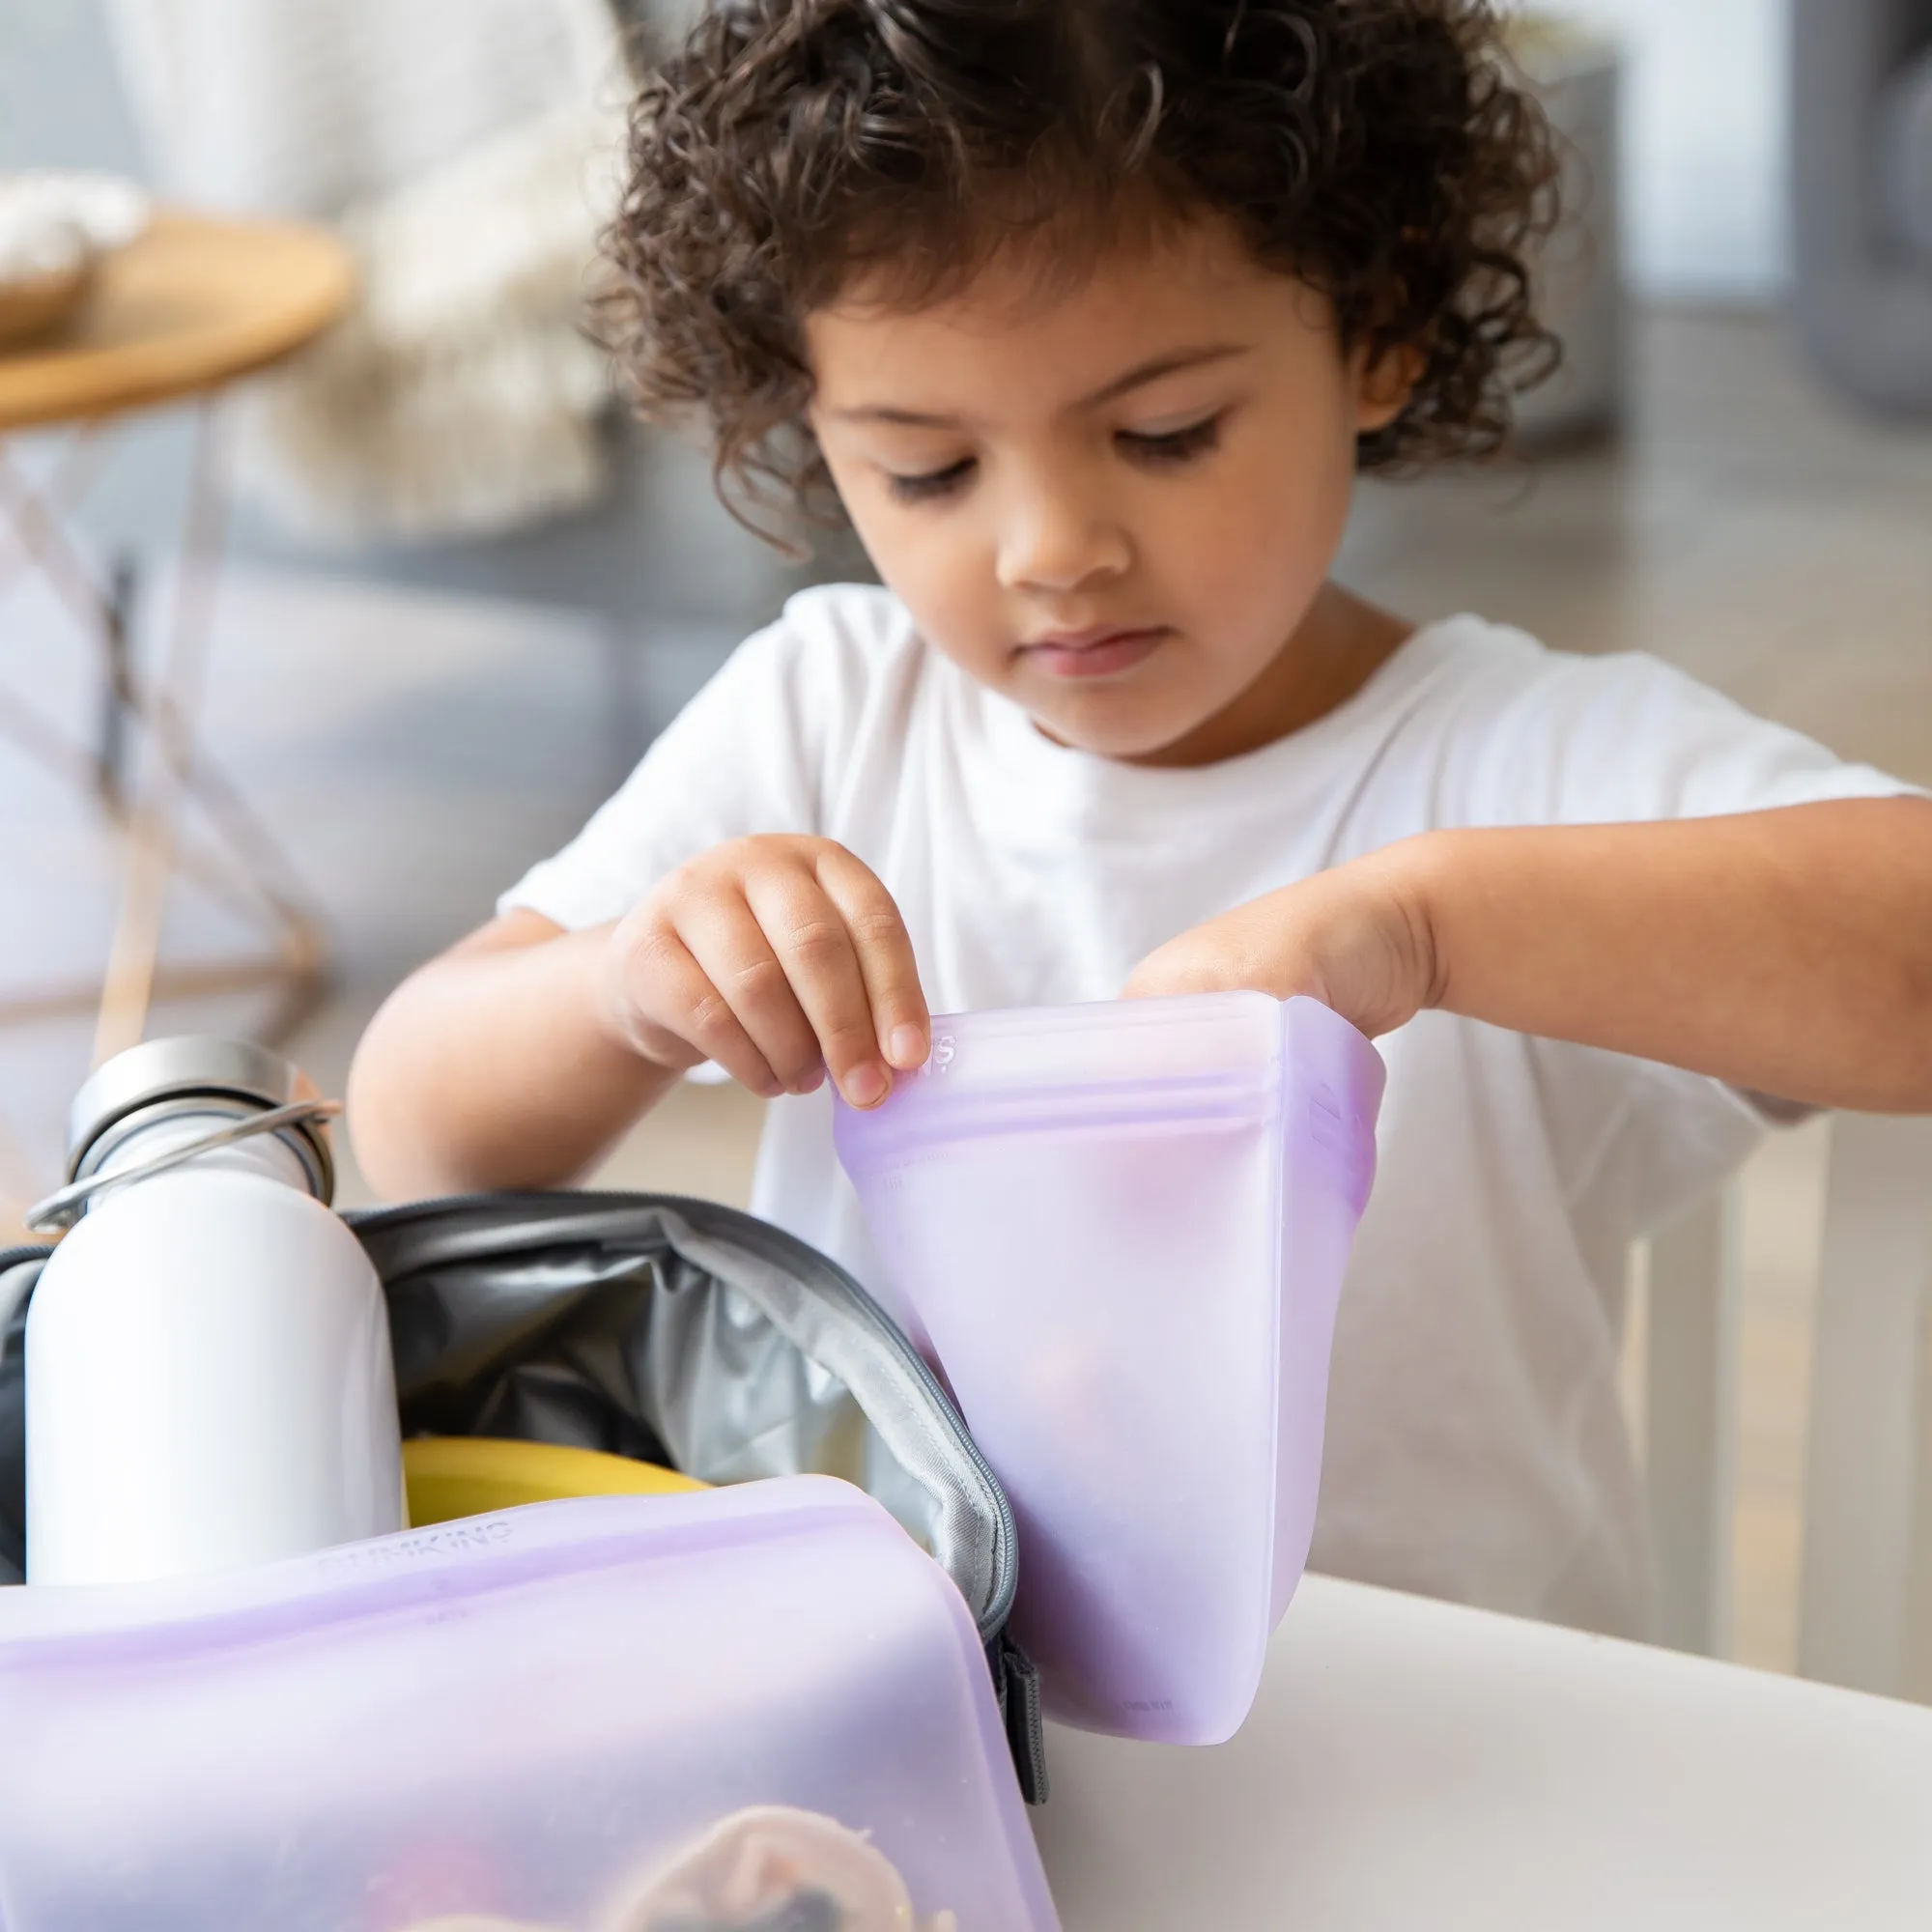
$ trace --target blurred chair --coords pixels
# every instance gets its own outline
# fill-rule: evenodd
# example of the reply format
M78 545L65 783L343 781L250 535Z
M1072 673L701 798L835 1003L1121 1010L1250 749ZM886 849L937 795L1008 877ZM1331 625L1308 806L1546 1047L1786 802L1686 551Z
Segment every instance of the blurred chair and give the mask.
M1825 1223L1818 1274L1800 1611L1800 1673L1865 1690L1932 1703L1932 1121L1841 1115L1833 1122ZM1661 1636L1670 1646L1720 1657L1729 1649L1739 1330L1738 1192L1736 1182L1652 1241L1646 1388L1647 1474L1658 1567Z
M1889 410L1932 411L1932 0L1793 0L1792 80L1794 230L1797 312L1818 365L1833 380L1867 404Z
M1835 1122L1817 1309L1808 1463L1800 1667L1805 1675L1932 1703L1932 1122L1842 1117Z

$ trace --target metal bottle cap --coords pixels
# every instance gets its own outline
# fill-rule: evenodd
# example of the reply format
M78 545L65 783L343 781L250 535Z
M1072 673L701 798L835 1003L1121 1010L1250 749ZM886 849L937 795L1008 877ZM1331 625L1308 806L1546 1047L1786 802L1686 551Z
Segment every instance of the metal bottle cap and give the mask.
M252 1042L211 1036L186 1036L142 1042L116 1055L94 1071L76 1094L69 1114L67 1178L71 1183L92 1165L89 1159L116 1125L138 1112L151 1119L167 1110L162 1103L216 1102L213 1110L240 1117L317 1101L317 1089L295 1065L270 1049ZM333 1195L334 1172L327 1135L320 1118L309 1118L278 1129L309 1169L318 1198L327 1204ZM178 1111L208 1111L183 1104Z

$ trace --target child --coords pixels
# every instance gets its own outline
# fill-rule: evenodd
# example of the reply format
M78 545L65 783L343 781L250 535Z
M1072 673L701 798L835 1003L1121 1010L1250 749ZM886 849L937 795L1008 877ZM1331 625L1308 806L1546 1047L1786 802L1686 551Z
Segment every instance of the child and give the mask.
M810 591L740 650L576 841L507 893L497 920L409 980L372 1024L350 1083L357 1152L376 1184L396 1193L563 1182L582 1173L690 1067L709 1058L772 1101L754 1204L889 1295L832 1152L826 1074L863 1107L927 1054L929 1011L1241 987L1316 995L1379 1038L1389 1068L1378 1179L1337 1330L1318 1567L1615 1632L1645 1628L1645 1525L1614 1387L1626 1248L1736 1166L1779 1108L1932 1109L1932 805L1639 657L1577 660L1468 615L1413 627L1328 581L1355 473L1491 451L1506 432L1509 380L1545 357L1522 254L1548 215L1550 136L1501 64L1485 0L721 0L641 91L616 254L615 344L647 413L707 415L722 475L766 506L836 491L886 585Z

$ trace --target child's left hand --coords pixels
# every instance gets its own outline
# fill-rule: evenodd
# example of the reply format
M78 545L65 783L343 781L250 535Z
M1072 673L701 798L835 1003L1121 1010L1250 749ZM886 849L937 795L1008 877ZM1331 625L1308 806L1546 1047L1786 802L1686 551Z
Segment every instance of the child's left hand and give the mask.
M1400 1027L1435 1000L1435 950L1430 924L1412 886L1406 845L1398 845L1289 886L1182 933L1145 958L1124 988L1129 998L1244 989L1262 990L1281 999L1306 994L1326 1005L1372 1038Z

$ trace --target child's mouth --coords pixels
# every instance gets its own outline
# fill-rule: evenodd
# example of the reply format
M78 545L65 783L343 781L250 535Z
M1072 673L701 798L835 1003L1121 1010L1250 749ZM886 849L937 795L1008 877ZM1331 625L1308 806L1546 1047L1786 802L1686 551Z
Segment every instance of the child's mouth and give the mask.
M1077 633L1055 634L1021 645L1021 654L1050 676L1069 679L1105 677L1131 669L1150 657L1169 633L1164 625L1135 629L1098 628Z

